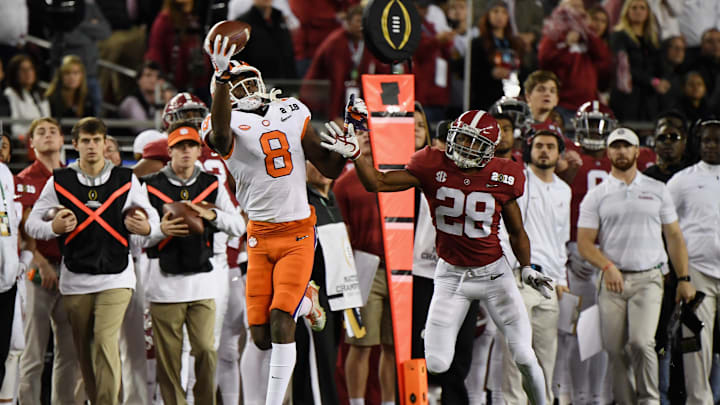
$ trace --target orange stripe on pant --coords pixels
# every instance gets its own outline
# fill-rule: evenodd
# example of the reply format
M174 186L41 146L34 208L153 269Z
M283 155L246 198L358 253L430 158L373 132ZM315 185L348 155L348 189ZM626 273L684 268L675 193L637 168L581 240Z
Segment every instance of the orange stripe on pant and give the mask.
M248 265L246 291L246 297L249 325L260 325L269 323L269 314L272 309L278 309L293 315L301 302L311 275L314 261L315 229L316 218L314 208L310 206L312 215L302 220L280 223L249 221L247 229L248 245Z

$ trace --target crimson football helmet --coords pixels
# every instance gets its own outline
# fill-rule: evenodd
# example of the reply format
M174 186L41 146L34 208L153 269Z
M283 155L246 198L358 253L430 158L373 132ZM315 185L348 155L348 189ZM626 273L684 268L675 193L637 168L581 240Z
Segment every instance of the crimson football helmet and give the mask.
M165 106L162 116L163 127L166 130L175 122L186 119L192 121L199 129L203 120L209 111L205 103L196 96L187 92L183 92L174 96Z
M514 138L521 138L523 135L533 122L532 114L528 105L523 101L509 97L503 96L492 105L489 111L491 115L496 116L501 114L509 116L513 120L514 134Z
M573 121L577 142L584 148L588 150L603 150L606 146L606 139L609 134L616 126L616 121L612 116L610 110L605 107L597 100L593 100L585 103L580 106Z
M471 110L462 114L452 123L448 132L447 140L446 155L455 162L458 167L463 169L470 168L482 168L493 158L496 147L500 139L500 130L496 120L490 114L480 110Z
M266 88L262 78L261 73L258 69L244 62L232 60L230 62L230 97L233 109L237 109L245 111L252 111L259 108L264 104L266 99L272 99L266 92ZM211 81L211 94L214 94L216 86L214 75Z

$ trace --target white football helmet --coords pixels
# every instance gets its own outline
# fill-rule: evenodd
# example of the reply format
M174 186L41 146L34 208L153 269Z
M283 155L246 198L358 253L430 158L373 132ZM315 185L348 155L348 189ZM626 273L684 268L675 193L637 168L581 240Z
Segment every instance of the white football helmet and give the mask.
M593 100L585 103L580 106L573 121L577 143L587 150L600 150L605 149L607 136L616 128L616 122L609 112L604 112L603 107L599 101Z
M266 101L273 101L279 92L274 89L268 94L260 72L258 69L244 62L231 60L230 65L230 70L231 78L229 82L230 86L230 96L232 104L232 108L244 111L252 111L257 109L264 105ZM212 77L210 90L213 95L216 87L216 81L215 76Z
M448 132L447 140L446 155L455 162L458 167L463 169L472 168L483 168L494 156L495 148L500 140L500 130L496 121L490 114L480 110L471 110L462 114L452 123Z

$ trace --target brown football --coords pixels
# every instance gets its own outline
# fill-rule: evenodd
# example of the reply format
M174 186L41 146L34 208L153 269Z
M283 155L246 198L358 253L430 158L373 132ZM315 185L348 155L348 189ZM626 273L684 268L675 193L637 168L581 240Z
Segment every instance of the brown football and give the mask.
M182 217L187 225L190 233L193 234L200 234L204 232L204 226L202 218L198 215L196 211L191 208L183 202L175 202L171 203L167 203L163 205L163 217L167 212L171 212L170 219ZM215 208L214 204L203 201L199 204L203 207L208 209Z
M123 218L127 217L128 216L135 216L136 213L146 219L148 218L147 212L141 207L136 206L132 206L123 211Z
M243 50L250 38L251 28L249 24L243 22L231 20L227 20L216 23L207 34L206 41L212 46L217 35L225 36L229 38L228 50L234 43L236 46L234 54L236 54Z

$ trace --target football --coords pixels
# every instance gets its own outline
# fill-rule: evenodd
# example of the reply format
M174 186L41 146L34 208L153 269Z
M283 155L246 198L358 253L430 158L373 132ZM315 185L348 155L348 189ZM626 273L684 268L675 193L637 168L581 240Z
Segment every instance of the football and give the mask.
M52 207L48 209L42 217L42 220L48 222L53 220L60 210L65 209L65 207L61 205L57 205L59 206Z
M200 234L204 232L204 226L202 218L198 214L198 213L183 202L175 202L171 203L167 203L163 205L163 216L170 211L170 219L174 219L179 217L183 218L183 222L188 225L188 229L191 234ZM199 204L206 209L217 208L214 204L203 201Z
M229 38L228 50L234 43L236 46L234 54L236 54L243 50L250 38L251 28L249 24L243 22L231 20L228 20L219 22L212 27L208 33L205 42L213 46L216 35L225 36Z
M145 219L149 218L148 217L147 213L142 207L132 206L123 211L123 218L127 217L128 216L135 216L135 214L138 214Z

